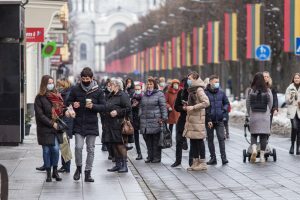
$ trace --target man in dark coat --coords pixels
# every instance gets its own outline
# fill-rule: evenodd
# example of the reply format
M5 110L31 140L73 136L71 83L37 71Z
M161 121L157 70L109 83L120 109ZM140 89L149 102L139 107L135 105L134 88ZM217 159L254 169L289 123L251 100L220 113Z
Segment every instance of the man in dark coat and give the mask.
M94 153L96 136L100 135L99 134L98 125L98 121L97 112L105 112L105 100L103 92L99 87L96 81L93 80L93 71L87 67L82 70L81 75L81 83L74 87L71 92L67 101L68 105L72 104L76 113L76 116L74 120L73 133L75 136L75 160L77 167L76 171L74 175L74 180L79 180L82 168L82 152L84 141L86 141L87 149L87 155L85 171L85 182L94 182L91 176L91 172L94 158Z
M217 164L214 142L214 130L216 130L217 137L218 139L222 162L223 165L228 163L226 156L225 148L224 133L224 124L223 120L226 113L228 109L229 103L228 99L224 92L219 88L219 77L215 75L211 75L209 79L209 83L206 88L205 92L208 97L210 102L210 106L206 110L206 125L208 144L211 159L206 163L209 165L213 165Z

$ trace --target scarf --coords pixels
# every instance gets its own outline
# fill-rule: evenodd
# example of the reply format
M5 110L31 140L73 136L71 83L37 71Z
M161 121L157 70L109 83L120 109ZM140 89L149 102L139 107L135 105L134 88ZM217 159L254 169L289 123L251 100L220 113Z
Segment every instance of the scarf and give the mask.
M81 81L81 84L80 82L82 89L86 92L88 92L96 86L98 85L96 81L92 80L92 81L89 86L84 86Z
M55 121L61 116L63 115L64 104L63 99L59 93L49 92L46 95L47 99L51 102L52 106L52 119Z

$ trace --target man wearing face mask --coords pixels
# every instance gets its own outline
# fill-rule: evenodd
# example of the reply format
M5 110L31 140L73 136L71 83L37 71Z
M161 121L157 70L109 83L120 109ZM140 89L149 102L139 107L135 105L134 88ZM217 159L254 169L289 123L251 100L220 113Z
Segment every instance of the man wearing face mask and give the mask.
M74 120L73 133L75 136L75 161L77 168L73 177L74 180L79 180L82 172L82 152L85 141L86 145L87 154L85 170L85 182L94 182L94 180L91 176L91 172L93 164L94 159L94 155L95 143L96 138L99 134L97 112L105 112L105 100L103 92L98 85L96 81L93 80L93 72L89 67L85 67L81 73L81 82L72 89L66 104L68 105L72 104L75 112L76 112L76 116Z
M206 88L205 92L208 97L210 102L210 106L206 110L206 125L208 145L211 159L206 163L209 165L213 165L217 164L214 142L214 130L216 130L217 137L218 139L222 162L223 165L228 163L226 156L225 148L224 133L224 124L223 120L226 113L228 109L229 103L228 99L224 92L220 88L219 78L216 74L209 77L209 83Z

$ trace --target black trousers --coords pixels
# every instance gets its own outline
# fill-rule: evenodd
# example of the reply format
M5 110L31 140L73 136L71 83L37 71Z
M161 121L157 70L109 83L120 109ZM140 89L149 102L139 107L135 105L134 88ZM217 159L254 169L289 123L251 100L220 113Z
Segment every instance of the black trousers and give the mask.
M251 134L251 145L256 144L257 144L257 139L259 135L260 141L260 149L263 151L267 150L266 149L268 139L269 135L267 134Z
M146 143L148 156L148 159L153 160L161 160L161 148L158 146L160 135L159 133L155 134L143 134L144 139Z
M183 129L181 129L178 127L176 127L176 151L175 155L176 157L176 161L181 163L182 159L182 152L183 144L187 142L186 138L182 136L183 132Z
M214 127L210 128L206 125L207 135L208 145L211 157L216 157L215 147L214 142L214 130L216 130L216 134L218 139L221 156L222 158L226 158L225 148L224 133L224 123L222 122L215 122L217 123L213 123L213 126Z
M292 127L291 132L291 141L293 144L296 140L297 142L297 144L300 145L300 120L297 115L298 114L296 114L294 119L291 119L291 123Z
M137 154L141 154L141 150L139 140L139 130L136 130L135 128L134 133L134 139L136 148Z
M225 132L226 130L226 135L229 135L229 126L228 121L222 121L224 122Z
M202 139L190 139L191 147L190 146L191 150L190 151L192 158L198 158L205 159L205 147L204 140Z

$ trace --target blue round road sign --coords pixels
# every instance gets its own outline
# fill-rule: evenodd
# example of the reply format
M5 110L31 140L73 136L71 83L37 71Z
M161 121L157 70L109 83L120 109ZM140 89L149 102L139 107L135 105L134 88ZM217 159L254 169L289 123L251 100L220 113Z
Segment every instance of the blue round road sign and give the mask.
M261 45L256 48L255 56L256 54L256 59L260 61L266 61L270 60L271 54L271 49L269 45Z

